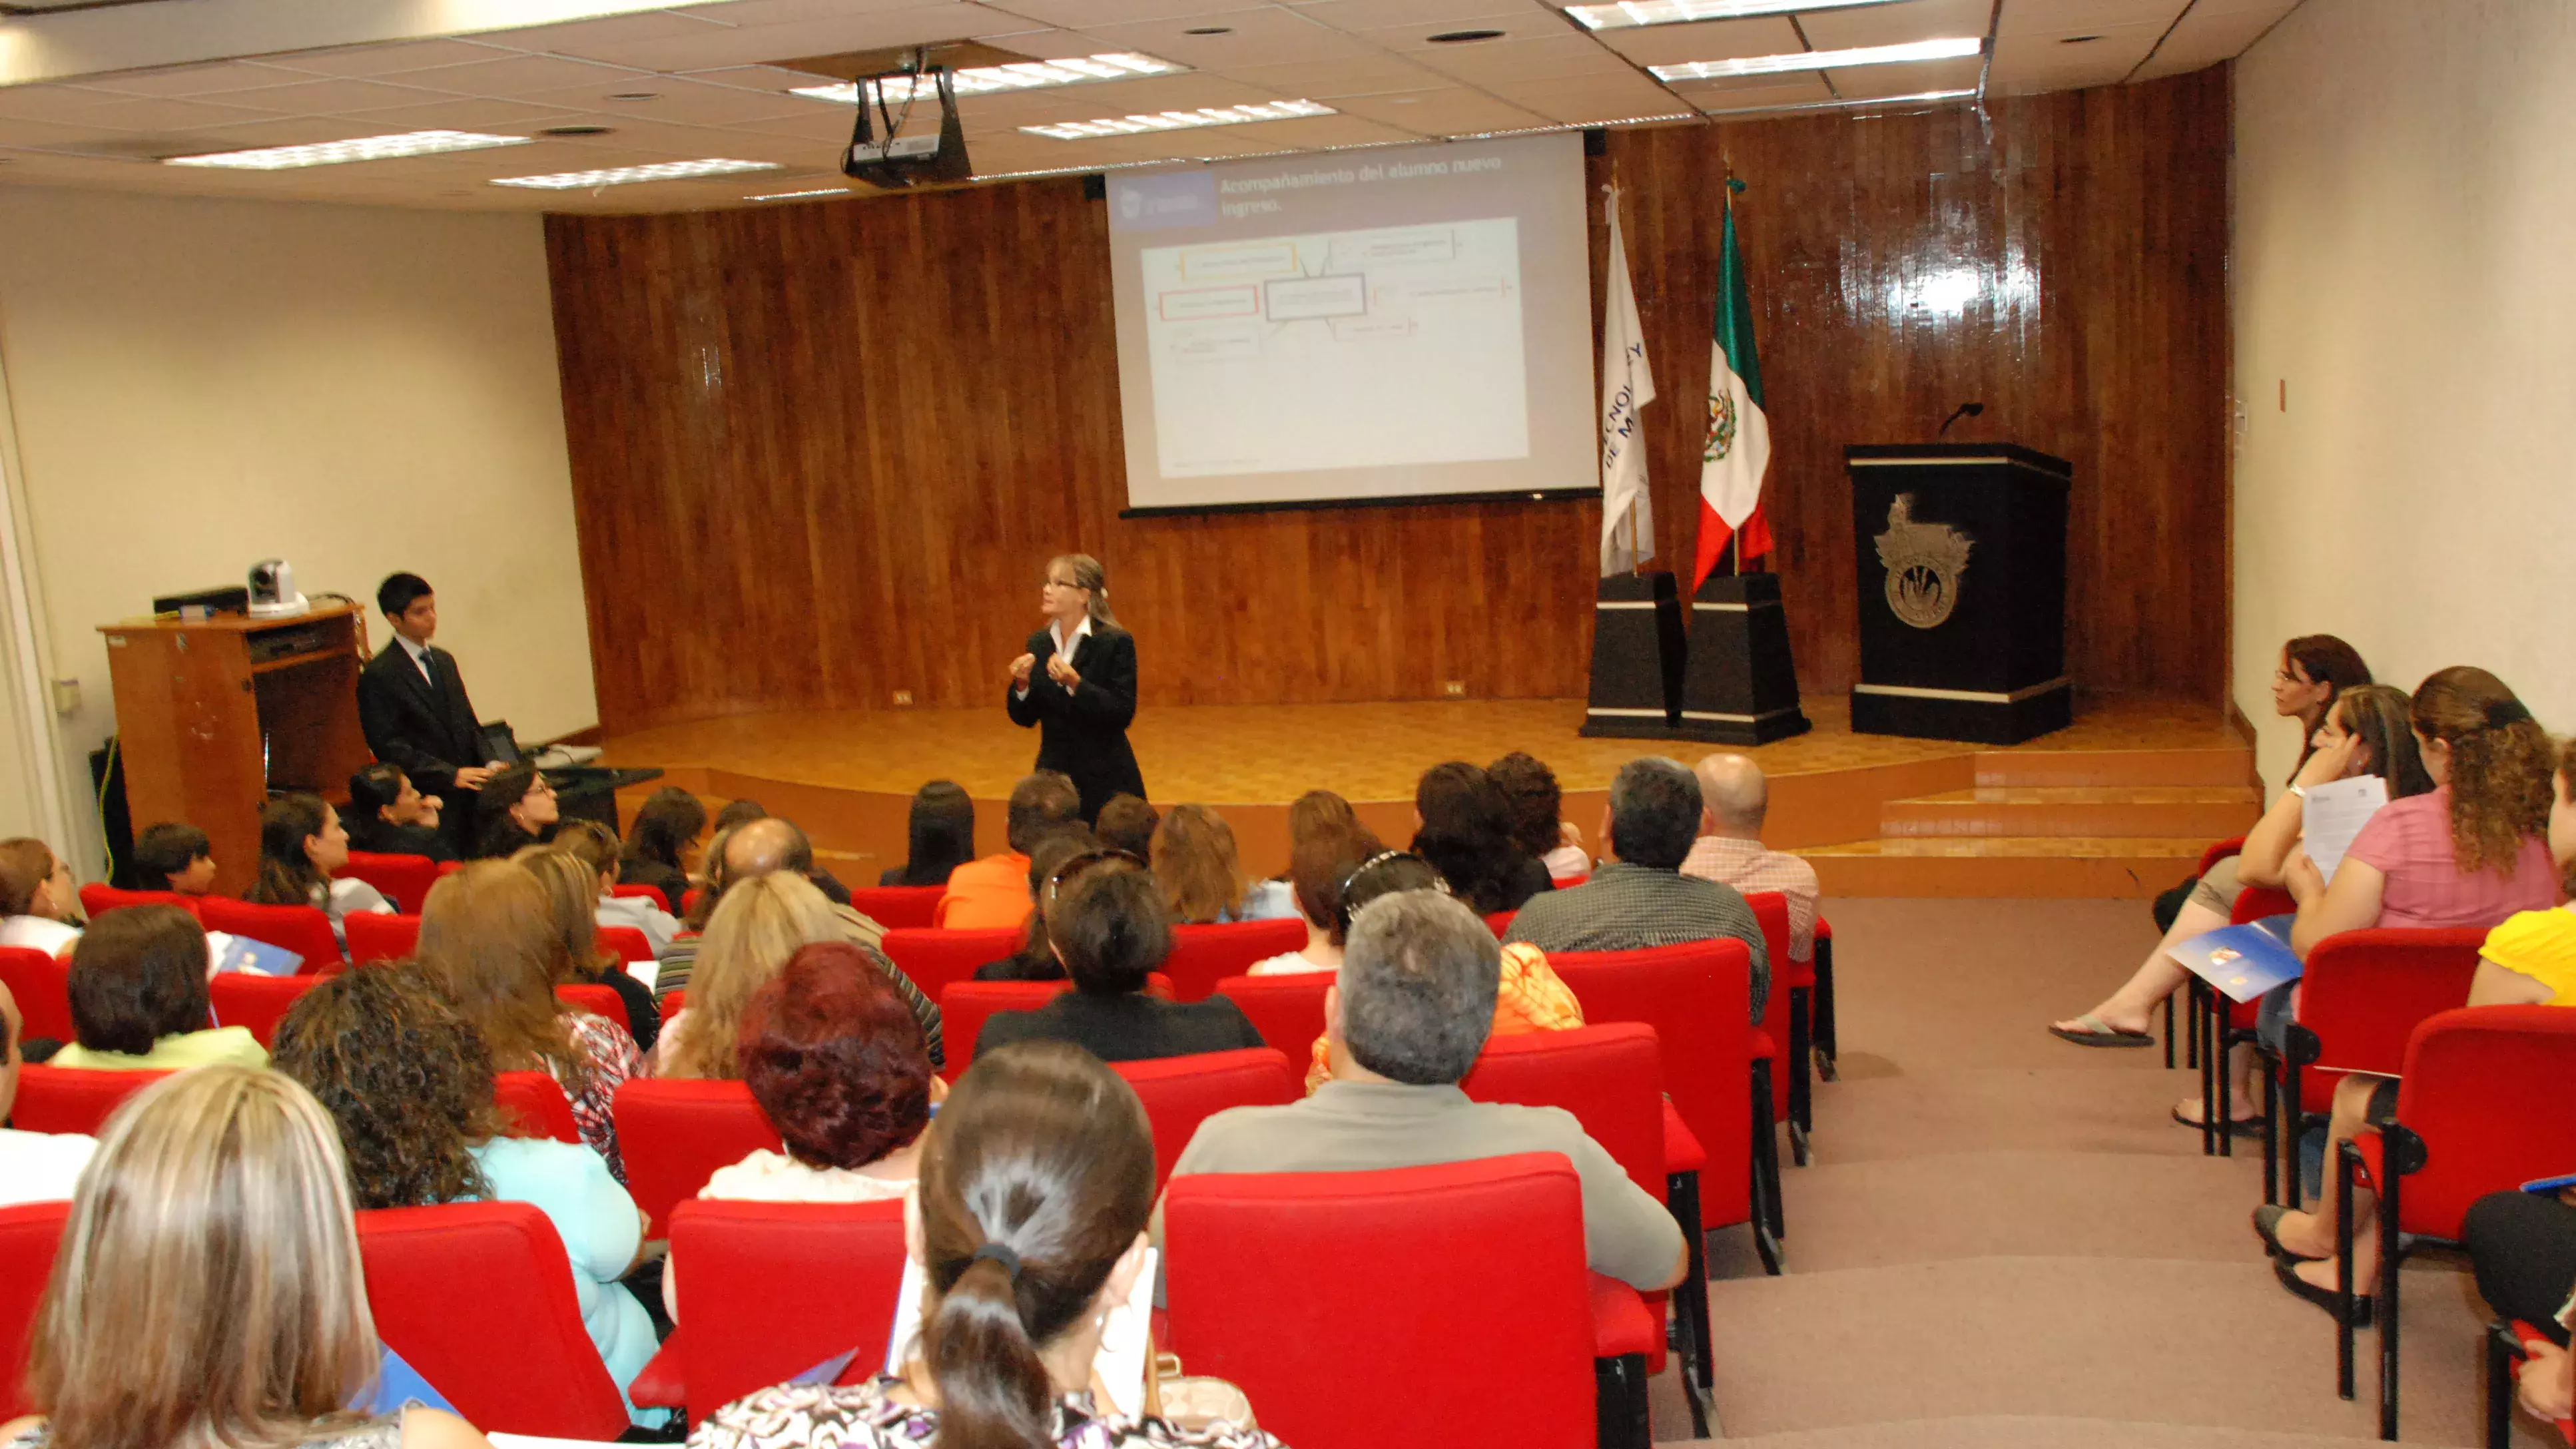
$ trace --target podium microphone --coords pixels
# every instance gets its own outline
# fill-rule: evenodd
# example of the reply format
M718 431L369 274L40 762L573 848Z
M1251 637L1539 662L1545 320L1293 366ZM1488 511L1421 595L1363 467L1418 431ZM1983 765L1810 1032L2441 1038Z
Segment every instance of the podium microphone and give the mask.
M1972 401L1961 404L1940 426L1936 431L1936 438L1947 433L1947 429L1961 417L1976 417L1981 415L1984 410L1984 403Z

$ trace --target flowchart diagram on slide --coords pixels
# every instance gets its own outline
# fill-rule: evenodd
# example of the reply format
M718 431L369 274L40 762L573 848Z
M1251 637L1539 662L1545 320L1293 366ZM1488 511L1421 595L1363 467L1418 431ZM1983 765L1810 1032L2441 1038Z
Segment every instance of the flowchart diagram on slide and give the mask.
M1517 222L1508 217L1183 245L1142 251L1145 312L1162 468L1171 477L1522 457L1528 453Z

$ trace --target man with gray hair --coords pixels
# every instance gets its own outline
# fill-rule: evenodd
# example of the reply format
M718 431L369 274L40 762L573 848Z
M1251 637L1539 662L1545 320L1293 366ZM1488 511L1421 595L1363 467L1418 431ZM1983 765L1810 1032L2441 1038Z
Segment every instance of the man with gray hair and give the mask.
M1475 1064L1492 1026L1499 980L1499 946L1483 922L1455 899L1430 891L1408 891L1370 901L1353 919L1336 985L1325 998L1331 1078L1304 1102L1286 1106L1233 1108L1206 1119L1177 1162L1172 1173L1346 1171L1443 1164L1525 1152L1562 1153L1580 1176L1589 1267L1647 1292L1669 1287L1683 1277L1687 1263L1683 1233L1668 1211L1629 1178L1616 1160L1563 1109L1473 1102L1457 1085Z
M1612 782L1602 833L1606 857L1584 884L1535 896L1513 917L1504 940L1531 943L1546 953L1635 950L1723 937L1745 942L1750 956L1750 1019L1759 1024L1768 992L1770 964L1758 922L1736 888L1680 873L1698 832L1704 809L1699 781L1690 770L1670 758L1645 757L1627 763Z
M1821 888L1816 869L1802 858L1766 848L1760 839L1767 815L1767 779L1757 763L1740 754L1718 753L1706 756L1693 768L1705 801L1700 836L1679 868L1682 875L1712 881L1746 894L1776 892L1785 896L1790 924L1789 954L1794 962L1811 962Z

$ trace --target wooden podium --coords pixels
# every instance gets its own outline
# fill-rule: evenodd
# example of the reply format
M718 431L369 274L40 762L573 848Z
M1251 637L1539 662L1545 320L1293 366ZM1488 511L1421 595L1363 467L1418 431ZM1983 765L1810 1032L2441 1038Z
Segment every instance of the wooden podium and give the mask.
M101 626L108 652L129 811L137 830L162 820L188 823L206 831L218 866L217 892L238 896L256 880L259 857L258 815L271 790L305 791L345 803L348 777L372 760L357 718L356 681L365 656L361 614L355 605L335 605L280 619L223 615L197 622L142 618Z
M1860 680L1850 694L1853 731L2007 744L2063 728L2071 721L2071 693L2064 667L2066 532L2071 463L2012 443L1853 446L1845 450L1853 497L1859 617Z

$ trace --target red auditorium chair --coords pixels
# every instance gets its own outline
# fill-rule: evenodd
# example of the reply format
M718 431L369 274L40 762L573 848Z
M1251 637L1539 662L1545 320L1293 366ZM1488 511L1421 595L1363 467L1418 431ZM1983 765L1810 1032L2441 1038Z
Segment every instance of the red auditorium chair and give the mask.
M951 985L970 980L976 967L1013 955L1019 948L1026 934L1019 928L960 930L922 929L888 929L881 942L885 954L927 996L936 1002Z
M1173 931L1173 948L1159 969L1172 980L1175 1000L1192 1003L1209 997L1224 978L1240 974L1260 960L1302 948L1308 937L1303 919L1284 918L1206 925L1177 925Z
M621 963L652 962L658 959L644 931L639 927L605 926L597 929L596 938L599 949L614 954Z
M851 889L851 906L888 930L931 928L936 907L947 887L939 886L860 887Z
M2465 1212L2482 1196L2563 1171L2576 1157L2576 1115L2563 1110L2567 1084L2576 1078L2576 1013L2562 1007L2517 1005L2445 1010L2416 1025L2407 1045L2393 1123L2364 1130L2340 1146L2337 1165L2338 1263L2347 1297L2353 1289L2353 1190L2364 1183L2377 1190L2381 1265L2374 1303L2379 1353L2379 1427L2382 1440L2398 1438L2400 1268L2407 1250L2428 1242L2457 1245ZM2354 1396L2354 1334L2348 1310L2338 1321L2338 1392L2346 1399Z
M302 959L297 971L310 975L343 964L343 955L327 915L319 907L256 905L220 896L203 897L199 913L207 930L242 936L297 953Z
M679 914L684 917L694 912L704 896L704 889L696 887L690 887L684 891Z
M1492 1037L1461 1088L1477 1101L1556 1107L1571 1113L1641 1189L1673 1211L1665 1153L1661 1049L1653 1027L1631 1022ZM1710 1324L1703 1254L1693 1253L1688 1273L1678 1289L1686 1351L1695 1367L1682 1378L1697 1437L1706 1434L1705 1412L1697 1390L1707 1379L1706 1356ZM1663 1342L1656 1334L1646 1360L1650 1377L1663 1369ZM1641 1295L1655 1323L1662 1323L1665 1293ZM1694 1213L1675 1210L1687 1241L1698 1229Z
M622 998L611 986L594 983L568 983L554 987L555 994L559 1000L580 1010L605 1019L632 1033L632 1026Z
M630 1426L624 1402L584 1327L561 1239L541 1210L521 1202L475 1202L362 1211L355 1215L370 1304L380 1337L477 1428L490 1432L598 1441L615 1439Z
M1596 1407L1594 1310L1584 1243L1579 1179L1559 1154L1524 1154L1445 1165L1374 1172L1191 1175L1172 1182L1164 1203L1169 1348L1194 1372L1228 1379L1245 1390L1265 1429L1298 1449L1373 1449L1382 1445L1506 1445L1577 1449L1609 1444L1610 1405ZM1355 1392L1358 1365L1389 1392Z
M195 915L199 914L199 902L202 898L169 891L126 891L102 884L93 883L80 886L78 892L84 915L91 920L118 908L154 904L177 905Z
M855 1383L874 1373L888 1350L905 1259L902 1203L804 1204L692 1200L679 1204L672 1214L671 1242L681 1326L636 1384L661 1402L674 1378L683 1388L688 1415L699 1421L727 1403L846 1353L851 1364L842 1381ZM779 1312L782 1283L796 1284L797 1312Z
M2306 1115L2330 1113L2334 1085L2347 1071L2399 1076L2409 1038L2417 1025L2438 1013L2466 1005L2486 932L2473 929L2368 929L2335 934L2318 943L2305 963L2297 1020L2285 1031L2283 1056L2261 1053L2265 1076L2265 1201L2298 1204L2304 1198L2296 1146Z
M1833 936L1830 922L1820 913L1815 923L1812 943L1815 981L1812 1029L1817 1073L1822 1080L1833 1081L1837 1076L1838 1040L1836 1031L1833 956Z
M1785 1039L1786 1090L1774 1111L1788 1126L1794 1164L1804 1166L1808 1161L1812 1124L1811 1052L1813 996L1817 979L1812 962L1801 965L1791 959L1792 932L1786 895L1779 892L1758 892L1744 896L1760 927L1771 968L1763 1029L1776 1041Z
M687 992L685 988L676 988L659 996L656 1002L666 1023L686 1008Z
M213 1019L216 1026L240 1026L249 1029L263 1047L271 1045L278 1023L304 994L323 978L314 975L272 976L254 972L227 972L213 977L208 986Z
M1169 1178L1172 1166L1206 1117L1236 1106L1286 1105L1302 1097L1302 1072L1292 1068L1291 1058L1278 1049L1263 1047L1116 1064L1112 1068L1139 1094L1151 1123L1156 1152L1156 1186L1158 1193Z
M344 920L351 962L356 966L409 958L415 949L421 921L418 915L366 913L351 913Z
M1505 937L1516 912L1512 911L1502 911L1490 914L1482 918L1499 941Z
M718 1169L738 1162L755 1150L784 1151L780 1136L742 1081L632 1078L616 1091L613 1112L630 1192L639 1208L651 1216L650 1238L668 1237L670 1212L677 1204L694 1198Z
M2208 875L2221 861L2241 853L2245 838L2241 836L2214 843L2206 848L2194 876L2195 880ZM2169 1071L2176 1066L2175 1053L2176 1008L2173 995L2169 993L2164 1002L2164 1065ZM2188 1036L2184 1067L2199 1066L2200 1034L2198 1030L2199 1018L2193 1017L2193 1029ZM2193 976L2190 983L2193 988L2189 993L2195 1006L2202 1003L2199 979Z
M165 1070L135 1070L62 1067L25 1062L22 1066L11 1123L21 1131L97 1135L103 1123L127 1097L171 1073Z
M1304 1063L1310 1060L1312 1043L1325 1032L1325 995L1335 984L1337 973L1330 970L1259 976L1234 976L1219 982L1214 993L1233 1001L1253 1023L1266 1044L1286 1054L1302 1079Z
M5 986L21 1013L23 1038L46 1038L69 1043L75 1036L68 1002L66 962L41 951L22 947L0 947L0 986Z
M439 876L438 863L428 857L412 854L366 852L350 850L346 864L339 873L364 881L373 886L400 910L417 916L424 908L426 895Z
M33 1411L34 1405L26 1398L23 1377L31 1349L35 1320L69 1216L70 1203L55 1201L0 1207L0 1422Z
M441 879L462 871L469 862L463 861L447 861L438 863L436 875Z
M661 888L647 884L636 883L632 884L619 884L612 887L613 896L645 899L667 913L674 913L674 907Z
M1749 1010L1749 952L1741 942L1720 939L1635 951L1555 954L1549 962L1583 1007L1588 1025L1633 1021L1653 1026L1660 1041L1692 1044L1665 1059L1667 1170L1676 1179L1672 1200L1685 1216L1695 1210L1704 1230L1749 1223L1766 1269L1779 1272L1779 1240L1785 1230L1768 1062L1756 1062L1752 1048L1756 1035L1743 1030Z
M1034 982L979 982L968 980L949 985L939 998L945 1060L940 1076L953 1083L971 1066L976 1040L988 1018L1000 1012L1035 1010L1071 988L1070 981ZM1147 994L1170 1000L1173 993L1170 979L1157 972L1148 976Z
M515 1135L552 1138L569 1143L581 1143L582 1138L567 1095L553 1077L539 1070L503 1071L494 1075L496 1102L504 1117L516 1127Z
M2550 1341L2539 1329L2520 1321L2499 1319L2488 1327L2486 1363L2486 1427L2483 1442L2487 1449L2511 1449L2513 1410L2518 1379L2533 1347ZM2561 1440L2576 1447L2576 1420L2560 1419L2554 1425Z
M2260 1001L2233 1002L2194 975L2188 983L2195 1039L2194 1053L2200 1068L2203 1111L2202 1148L2204 1155L2233 1156L2233 1135L2221 1125L2233 1117L2233 1077L2224 1067L2233 1046L2254 1043ZM2295 902L2284 892L2263 887L2241 890L2231 910L2231 924L2241 925L2295 912Z

